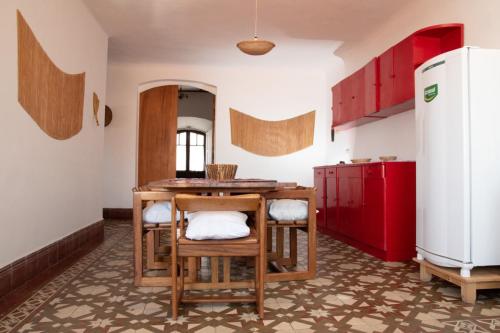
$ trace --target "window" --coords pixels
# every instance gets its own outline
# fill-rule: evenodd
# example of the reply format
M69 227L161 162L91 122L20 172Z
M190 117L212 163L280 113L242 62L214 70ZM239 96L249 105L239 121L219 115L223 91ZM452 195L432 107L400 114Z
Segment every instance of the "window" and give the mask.
M180 178L194 178L198 177L201 178L205 177L205 166L206 144L206 135L202 132L194 130L178 130L177 133L176 160L176 169L177 171L176 176Z

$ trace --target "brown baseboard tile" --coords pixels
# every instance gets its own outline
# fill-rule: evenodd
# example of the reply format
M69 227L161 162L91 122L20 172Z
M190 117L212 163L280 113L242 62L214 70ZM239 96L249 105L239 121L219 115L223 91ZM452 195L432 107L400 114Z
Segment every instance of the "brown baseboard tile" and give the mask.
M133 209L131 208L103 208L103 218L106 219L112 219L127 220L131 220L133 216Z
M31 281L36 280L41 275L45 275L49 276L50 271L55 271L59 270L61 266L69 261L74 261L101 243L104 239L104 221L100 221L79 230L70 235L51 244L12 263L0 269L0 303L5 303L5 298L19 289L25 289L29 282L31 288Z

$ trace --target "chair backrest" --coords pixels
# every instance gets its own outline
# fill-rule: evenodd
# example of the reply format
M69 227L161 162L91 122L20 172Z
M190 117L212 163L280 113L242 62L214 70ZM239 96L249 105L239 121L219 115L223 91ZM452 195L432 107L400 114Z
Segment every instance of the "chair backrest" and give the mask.
M180 211L254 211L258 210L260 204L261 196L257 194L252 194L229 196L201 196L185 194L177 194L175 197L175 204Z
M185 234L185 212L206 211L230 211L251 212L255 212L255 217L257 233L258 237L263 234L263 230L265 229L264 204L264 199L258 194L249 194L229 196L205 196L186 194L177 194L171 199L172 206L180 211L180 233L183 237ZM173 239L175 240L175 233L172 233ZM172 207L172 215L175 211Z

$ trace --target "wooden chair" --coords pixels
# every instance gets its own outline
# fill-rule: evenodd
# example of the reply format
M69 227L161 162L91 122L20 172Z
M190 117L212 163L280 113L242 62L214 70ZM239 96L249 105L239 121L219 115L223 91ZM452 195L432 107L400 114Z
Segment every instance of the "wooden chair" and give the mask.
M264 200L260 195L254 194L216 197L218 196L207 197L182 194L178 194L172 200L172 207L176 207L180 212L181 217L179 225L179 239L176 232L171 233L171 243L178 245L172 247L172 319L177 320L179 303L212 303L245 302L256 302L259 317L264 318L264 276L266 268L265 249L265 209ZM255 228L251 228L251 232L248 237L225 240L190 240L185 237L186 226L185 211L232 211L255 212ZM184 257L211 257L211 282L203 283L186 283L184 276ZM230 281L230 257L255 257L255 279L249 282ZM202 297L184 296L184 289L223 289L246 288L255 287L255 295L243 296L218 296ZM218 257L224 257L223 282L219 282L218 269ZM181 275L178 280L178 270Z
M267 235L267 258L270 263L279 273L268 273L266 279L267 282L279 281L288 279L293 275L295 279L310 279L315 276L316 266L316 200L314 188L298 187L296 188L270 192L264 194L266 200L293 199L308 201L308 216L306 220L278 221L274 220L266 215ZM299 229L308 232L308 268L307 272L295 271L297 270L289 271L290 268L297 265L298 257L297 230ZM285 229L288 229L289 251L289 256L285 258ZM275 235L275 242L273 242L273 232Z
M142 213L147 204L162 201L170 201L174 195L172 192L160 191L151 191L146 187L138 187L133 189L133 213L134 243L135 271L134 281L136 286L166 286L170 285L170 274L164 277L152 276L144 276L144 267L149 270L156 269L170 270L170 244L160 245L160 236L162 235L170 242L169 236L171 229L171 224L151 223L144 223L142 217ZM143 262L144 238L146 241L146 262L145 266Z

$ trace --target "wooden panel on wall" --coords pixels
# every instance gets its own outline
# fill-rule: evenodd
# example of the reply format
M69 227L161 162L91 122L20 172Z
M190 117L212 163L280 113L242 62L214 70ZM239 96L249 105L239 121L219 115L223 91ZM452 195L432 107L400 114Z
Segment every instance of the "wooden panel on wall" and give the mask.
M300 150L312 145L314 137L315 111L310 112L290 119L278 121L269 121L258 119L230 108L231 128L231 140L233 144L258 155L269 156L277 156L289 154Z
M85 80L85 73L75 74L68 74L59 69L50 59L43 49L30 28L18 10L17 15L18 41L18 100L24 109L45 133L54 138L60 140L67 139L77 134L82 128L83 111Z
M144 185L151 181L169 178L175 178L176 172L176 144L177 122L178 85L171 85L153 88L140 93L139 136L138 175L138 185Z

